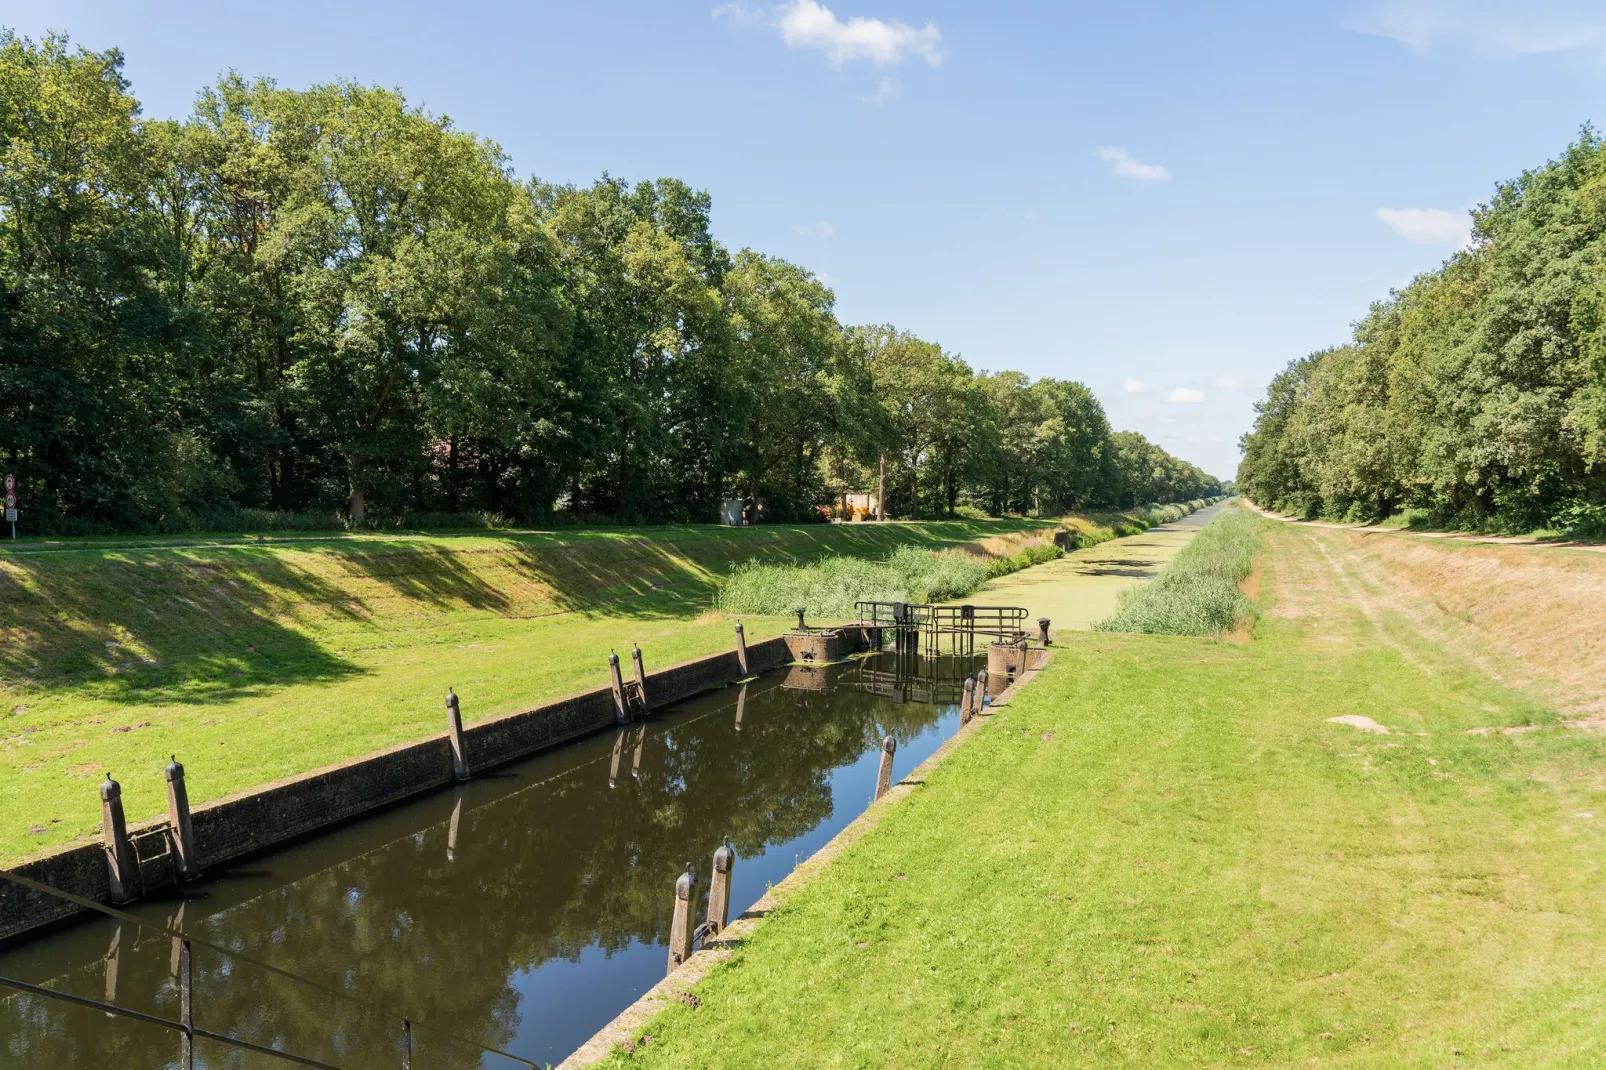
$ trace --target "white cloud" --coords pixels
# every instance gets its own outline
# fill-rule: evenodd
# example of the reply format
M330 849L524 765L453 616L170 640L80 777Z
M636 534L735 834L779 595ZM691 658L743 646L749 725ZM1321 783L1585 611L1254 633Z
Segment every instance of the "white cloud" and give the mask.
M1252 385L1250 381L1244 378L1226 377L1218 377L1215 381L1215 386L1220 389L1227 390L1239 390L1248 389Z
M1119 177L1146 182L1171 180L1172 174L1166 167L1156 164L1144 164L1134 158L1128 150L1114 146L1107 146L1097 150L1096 156L1110 166L1111 172Z
M1124 381L1122 387L1122 392L1131 395L1144 395L1150 393L1150 387L1144 382L1135 378L1128 377Z
M712 9L714 17L728 19L740 25L766 24L775 26L788 47L823 51L833 66L864 59L878 67L897 65L910 55L918 55L934 68L942 63L941 33L933 22L917 28L896 19L883 19L855 16L842 20L828 7L816 0L791 0L768 11L751 9L739 3L723 4Z
M1597 0L1374 0L1350 21L1352 30L1399 41L1422 53L1442 48L1459 48L1492 58L1589 50L1606 52L1606 13Z
M1203 402L1207 396L1202 392L1195 389L1183 387L1176 387L1167 396L1167 402L1174 404L1193 404Z
M818 221L811 223L794 225L793 229L799 236L820 238L821 239L828 238L834 234L836 228L834 224L826 221Z
M889 77L882 77L878 83L876 91L872 96L864 98L867 103L878 105L884 104L888 101L900 99L902 91L902 84L897 78Z
M1464 247L1470 239L1470 222L1466 214L1458 214L1439 209L1395 209L1385 207L1377 209L1376 217L1413 244Z

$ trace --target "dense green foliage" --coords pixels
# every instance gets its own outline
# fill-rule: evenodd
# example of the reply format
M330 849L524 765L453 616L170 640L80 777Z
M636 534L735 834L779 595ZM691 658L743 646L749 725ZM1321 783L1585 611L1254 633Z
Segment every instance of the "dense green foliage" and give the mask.
M1295 361L1271 382L1253 432L1245 437L1238 484L1256 502L1306 516L1369 522L1412 509L1437 525L1526 531L1551 524L1589 527L1606 493L1606 325L1606 144L1588 128L1561 157L1498 187L1491 201L1474 211L1473 245L1372 308L1348 344Z
M965 507L997 513L1198 497L1218 483L1131 433L1112 433L1100 404L1082 384L974 370L939 346L890 327L846 327L834 317L834 294L806 269L747 249L732 255L710 233L710 197L674 179L629 184L606 175L587 189L518 179L498 146L411 105L396 91L340 82L294 91L230 75L201 94L189 121L145 120L122 74L120 53L76 50L55 36L36 43L0 31L0 461L19 476L27 531L150 531L394 523L408 514L482 514L476 524L569 517L713 521L721 498L740 495L763 520L807 519L846 492L873 492L883 455L894 516L955 515Z
M1262 542L1258 529L1261 520L1238 508L1228 507L1210 522L1154 581L1121 592L1115 613L1093 625L1099 631L1203 636L1228 632L1257 612L1239 586L1251 571Z

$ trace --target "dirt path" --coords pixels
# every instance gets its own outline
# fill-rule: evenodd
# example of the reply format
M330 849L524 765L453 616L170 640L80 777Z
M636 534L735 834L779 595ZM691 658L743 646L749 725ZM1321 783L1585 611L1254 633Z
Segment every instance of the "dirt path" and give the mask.
M1606 562L1596 553L1553 545L1388 537L1355 528L1300 523L1273 531L1277 552L1269 555L1273 572L1270 616L1295 622L1326 642L1343 643L1347 624L1361 623L1403 658L1429 673L1453 673L1466 666L1504 685L1530 692L1568 716L1592 726L1606 720Z
M1092 623L1111 614L1121 591L1149 580L1163 570L1190 539L1224 507L1220 504L1203 509L1178 521L1156 527L1142 534L1114 540L1067 554L1064 558L989 582L979 593L955 601L979 605L1024 606L1033 620L1044 615L1052 620L1052 630L1090 630Z
M1546 548L1571 549L1594 553L1606 553L1606 545L1565 540L1543 540L1528 536L1502 536L1480 535L1458 532L1418 531L1377 525L1358 525L1333 522L1301 520L1287 515L1277 514L1256 505L1246 498L1240 497L1239 501L1246 508L1268 519L1302 527L1331 529L1364 534L1377 534L1481 544L1494 544Z

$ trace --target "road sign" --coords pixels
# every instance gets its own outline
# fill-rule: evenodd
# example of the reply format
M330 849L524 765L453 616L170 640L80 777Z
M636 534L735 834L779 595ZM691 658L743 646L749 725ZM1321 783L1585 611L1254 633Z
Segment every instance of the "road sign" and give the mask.
M18 504L16 496L13 492L8 491L5 495L5 507L9 510L15 510Z
M5 511L5 520L11 523L15 523L18 518L18 510L13 507L8 507Z
M4 491L9 495L15 491L15 479L14 474L8 473L4 476Z

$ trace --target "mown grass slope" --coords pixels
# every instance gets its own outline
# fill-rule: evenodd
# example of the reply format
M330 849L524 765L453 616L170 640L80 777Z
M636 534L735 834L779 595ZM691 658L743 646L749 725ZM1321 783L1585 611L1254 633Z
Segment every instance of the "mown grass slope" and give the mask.
M162 766L176 752L186 765L193 801L209 799L441 730L445 688L456 687L468 722L603 683L607 651L640 642L652 668L731 647L731 623L711 610L718 580L747 559L810 562L826 555L883 556L900 546L953 547L991 539L1007 546L1051 521L962 521L912 524L776 526L739 529L699 527L435 536L375 536L264 540L249 544L135 543L0 552L0 858L11 858L94 833L99 827L98 781L109 771L122 783L131 821L164 810ZM785 621L751 621L750 639L776 634Z
M1552 706L1497 682L1419 628L1409 608L1383 606L1312 533L1268 525L1265 582L1272 604L1250 645L1170 636L1061 635L1054 664L807 889L769 916L735 956L698 986L700 1008L675 1006L645 1028L653 1039L617 1066L1354 1066L1593 1065L1606 1024L1606 929L1597 923L1606 893L1606 738L1561 724ZM1372 718L1387 735L1328 722L1345 714Z

